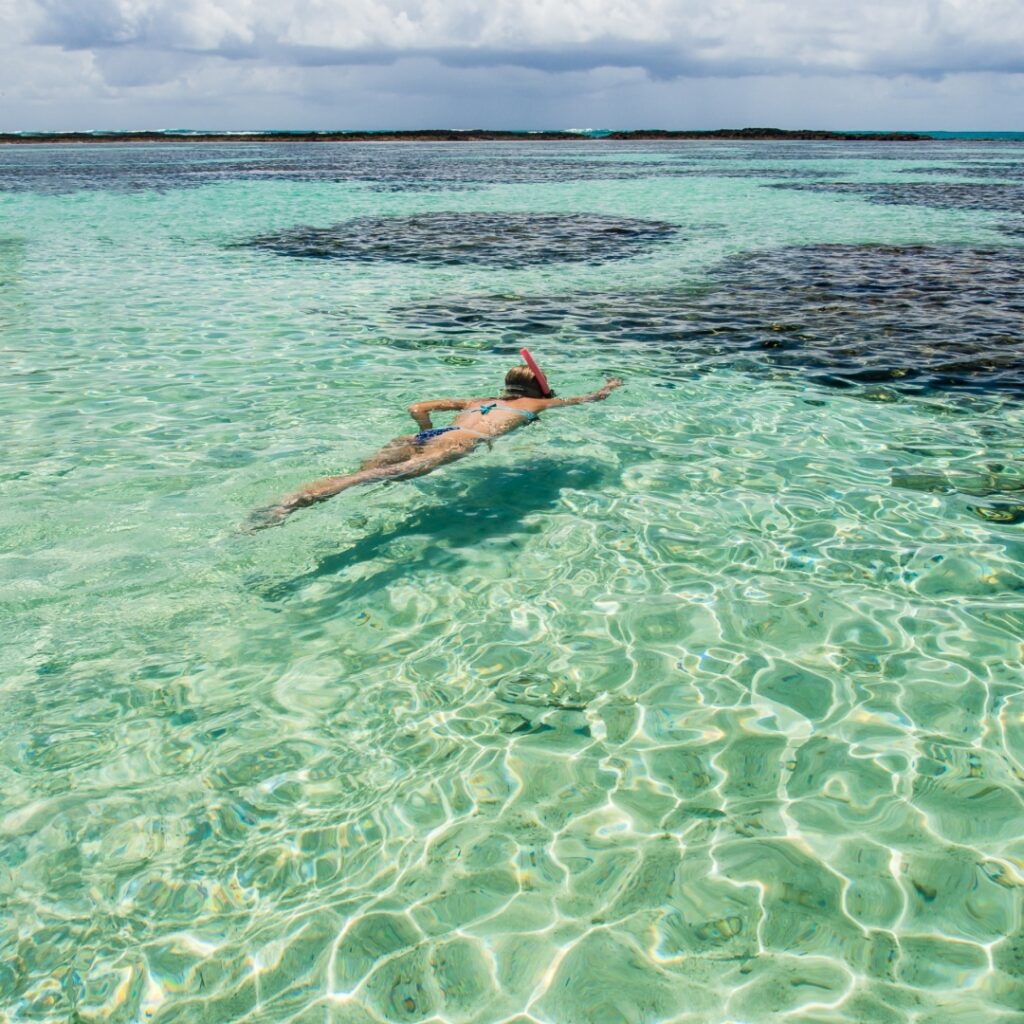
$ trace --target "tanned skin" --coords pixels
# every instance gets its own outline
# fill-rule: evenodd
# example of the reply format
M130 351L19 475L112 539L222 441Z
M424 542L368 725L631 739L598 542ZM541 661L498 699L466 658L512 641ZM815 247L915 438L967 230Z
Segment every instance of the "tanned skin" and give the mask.
M414 403L407 409L421 431L434 429L431 414L437 412L457 412L451 425L460 428L417 442L416 435L404 435L394 439L361 463L358 470L353 473L319 479L284 497L276 504L255 514L249 529L260 529L280 524L296 510L328 499L352 487L384 481L407 479L425 475L442 466L465 457L478 447L531 422L513 409L538 415L547 410L605 400L623 381L610 377L605 385L593 393L566 398L542 397L540 389L526 367L517 367L506 376L506 384L510 389L502 398L449 398ZM483 414L480 407L494 402L500 405Z

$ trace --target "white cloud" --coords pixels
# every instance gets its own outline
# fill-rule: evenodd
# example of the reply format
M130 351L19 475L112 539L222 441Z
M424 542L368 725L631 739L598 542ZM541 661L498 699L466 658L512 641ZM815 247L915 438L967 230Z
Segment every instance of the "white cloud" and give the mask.
M590 51L595 62L642 65L648 52L663 71L674 61L680 73L760 73L766 71L933 73L945 70L1024 70L1024 5L1018 0L852 0L831 3L815 0L511 0L233 0L36 0L35 40L72 49L127 47L213 52L280 63L302 63L302 50L314 50L322 62L386 60L413 53L438 56L442 61L531 63L530 53L547 55L547 69L557 68L557 54L564 50L568 66L576 68Z
M395 94L388 82L405 82L406 100L399 112L423 109L419 99L435 88L450 89L467 115L455 121L485 123L473 90L496 96L504 89L505 105L488 107L492 112L516 107L517 88L546 96L520 124L564 124L565 97L588 95L611 111L623 106L615 91L654 97L693 95L698 81L734 99L733 115L719 105L711 125L704 110L640 116L641 123L696 127L735 122L754 104L742 98L744 88L798 103L761 120L780 125L801 109L815 109L817 96L783 82L814 81L829 96L846 94L849 128L861 120L856 97L891 95L894 111L912 79L934 98L937 124L942 120L945 76L975 76L993 90L994 102L1020 96L1013 83L1024 74L1024 2L1022 0L0 0L0 128L39 118L44 103L86 110L91 98L97 111L134 110L132 124L159 123L163 103L181 110L174 123L193 123L200 111L224 110L237 125L244 110L265 125L271 109L313 111L319 102L336 111L330 126L352 121L338 115L340 96L361 112L390 109L376 100ZM985 110L1007 127L1019 126L1020 109ZM440 110L416 124L443 124ZM310 125L310 114L295 113L299 124ZM851 87L850 75L871 87Z

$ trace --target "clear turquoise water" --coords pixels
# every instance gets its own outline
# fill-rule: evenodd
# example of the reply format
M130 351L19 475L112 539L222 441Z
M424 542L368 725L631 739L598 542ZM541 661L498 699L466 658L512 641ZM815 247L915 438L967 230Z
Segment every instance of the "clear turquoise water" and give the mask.
M793 247L828 247L841 273L851 253L926 245L951 254L987 249L1010 290L977 295L964 272L958 336L977 324L973 354L1020 342L1010 324L1020 297L1020 241L999 209L877 203L856 195L769 188L795 169L842 182L963 182L972 163L1006 163L1006 187L1019 182L1020 148L704 145L605 148L528 145L443 147L37 147L0 150L0 412L0 539L0 1021L363 1022L1007 1022L1024 1004L1024 526L1024 411L1017 379L973 370L961 381L839 380L802 367L799 343L783 366L758 342L833 307L811 295ZM680 233L624 260L503 266L292 259L236 244L269 231L440 211L591 213L677 223ZM628 381L608 402L557 413L468 460L420 480L351 492L254 537L236 530L251 509L316 476L343 470L410 425L404 406L421 397L492 392L519 345L530 344L562 394L594 389L608 372ZM610 302L642 321L654 300L690 315L716 287L748 317L718 339L595 327L577 313ZM796 284L753 302L721 269L754 253L778 253ZM888 334L895 364L914 366L898 324L931 308L913 288ZM516 326L515 312L541 300L568 312L536 334ZM491 312L453 325L422 315L441 301ZM855 316L823 348L856 347L864 329ZM772 322L749 328L762 302Z

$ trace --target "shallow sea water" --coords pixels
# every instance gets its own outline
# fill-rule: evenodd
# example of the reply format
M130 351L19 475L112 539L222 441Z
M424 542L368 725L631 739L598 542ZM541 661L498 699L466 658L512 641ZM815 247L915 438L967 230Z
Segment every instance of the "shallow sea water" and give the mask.
M88 146L0 148L0 411L6 428L0 454L0 1021L363 1024L378 1022L1011 1024L1024 1006L1024 437L1020 144L682 144ZM556 412L464 461L417 481L352 491L257 536L238 532L249 512L313 477L342 471L411 425L404 406L422 397L492 394L522 344L530 346L562 395L595 389L608 373L627 381L607 402ZM266 238L316 240L300 253Z

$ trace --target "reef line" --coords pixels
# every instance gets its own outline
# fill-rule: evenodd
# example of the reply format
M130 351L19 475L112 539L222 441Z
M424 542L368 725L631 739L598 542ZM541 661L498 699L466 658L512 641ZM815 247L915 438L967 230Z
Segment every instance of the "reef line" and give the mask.
M524 132L479 129L458 130L440 129L397 131L308 131L198 132L194 133L151 131L0 133L0 144L106 143L231 142L277 143L286 142L514 142L557 141L580 142L686 140L754 140L914 142L934 141L931 136L902 132L874 133L855 133L818 130L789 130L766 128L745 128L689 131L651 129L613 132L601 135L591 135L565 131L546 131Z

